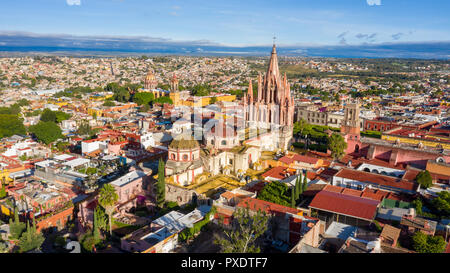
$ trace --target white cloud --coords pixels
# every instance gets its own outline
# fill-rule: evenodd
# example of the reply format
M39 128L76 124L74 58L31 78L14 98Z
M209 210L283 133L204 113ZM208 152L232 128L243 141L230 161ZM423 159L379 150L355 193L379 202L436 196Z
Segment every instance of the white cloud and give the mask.
M77 6L81 5L81 0L66 0L67 4L71 6L75 5L79 5Z
M381 0L366 0L368 5L372 6L377 5L377 6L381 5Z

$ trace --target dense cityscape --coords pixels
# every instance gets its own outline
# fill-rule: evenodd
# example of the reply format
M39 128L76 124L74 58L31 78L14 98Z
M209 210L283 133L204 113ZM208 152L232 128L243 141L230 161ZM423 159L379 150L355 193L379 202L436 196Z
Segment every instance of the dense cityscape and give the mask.
M122 56L111 54L23 53L19 56L0 50L0 253L260 253L264 254L289 253L450 253L450 60L446 59L287 56L281 53L275 37L264 56L137 54ZM67 1L68 6L81 6L81 1ZM367 1L369 6L380 6L382 1ZM209 267L193 264L189 257L189 264L181 267ZM337 37L345 40L345 32Z
M298 253L321 252L372 252L395 253L448 251L449 183L448 149L449 61L290 58L278 56L275 44L270 58L202 57L165 57L91 58L47 57L2 58L0 68L1 90L2 184L0 205L2 209L3 252L68 252L66 245L71 241L79 242L83 252L200 252L205 253L228 252ZM240 217L256 217L246 231L229 238L222 231L233 228ZM257 233L247 248L235 243Z

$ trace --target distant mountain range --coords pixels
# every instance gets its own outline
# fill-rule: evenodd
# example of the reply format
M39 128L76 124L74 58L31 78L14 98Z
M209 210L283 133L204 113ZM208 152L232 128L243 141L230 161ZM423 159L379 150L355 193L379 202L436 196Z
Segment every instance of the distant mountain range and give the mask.
M176 55L211 56L233 55L238 56L266 56L270 54L271 50L270 46L248 46L238 47L221 45L207 41L175 41L166 39L145 37L95 36L48 35L20 32L0 32L0 56L14 55L16 53L48 53L66 55ZM450 41L442 41L440 42L413 42L352 45L336 45L330 46L304 45L278 46L278 54L286 56L328 57L345 58L405 58L428 59L441 59L448 60L450 56Z

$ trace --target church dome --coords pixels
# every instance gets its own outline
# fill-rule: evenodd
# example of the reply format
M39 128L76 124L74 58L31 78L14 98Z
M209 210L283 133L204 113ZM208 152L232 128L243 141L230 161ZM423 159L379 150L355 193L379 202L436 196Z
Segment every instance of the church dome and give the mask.
M186 150L199 148L199 143L191 137L192 138L183 138L175 139L170 143L169 147L170 149L179 150Z
M155 78L154 74L152 70L149 70L146 76L145 80L148 81L154 81L155 79Z

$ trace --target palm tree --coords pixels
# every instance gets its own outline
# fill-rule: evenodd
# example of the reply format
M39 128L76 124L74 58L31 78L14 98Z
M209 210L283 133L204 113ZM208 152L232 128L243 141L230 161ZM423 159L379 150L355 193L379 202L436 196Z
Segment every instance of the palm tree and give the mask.
M114 187L110 184L105 184L101 189L99 194L99 198L98 200L100 205L104 208L106 213L108 214L109 218L110 233L112 236L112 215L115 209L115 204L118 200L118 196L116 192Z

